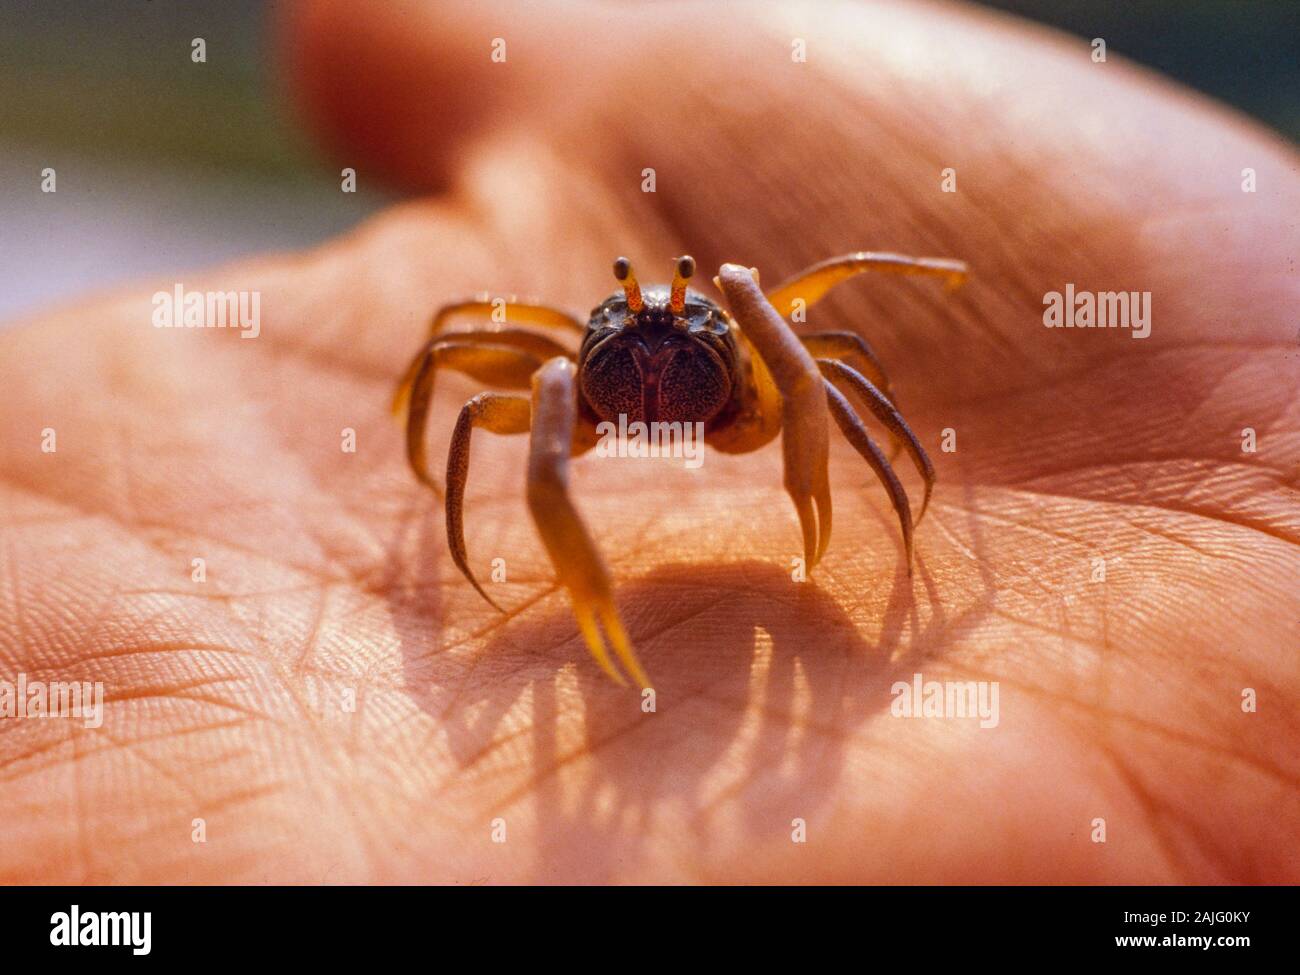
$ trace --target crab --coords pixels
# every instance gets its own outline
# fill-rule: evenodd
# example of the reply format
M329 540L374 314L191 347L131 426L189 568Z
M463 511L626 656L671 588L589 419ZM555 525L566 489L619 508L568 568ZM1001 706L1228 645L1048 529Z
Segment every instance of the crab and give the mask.
M416 477L444 500L448 543L454 563L483 598L500 610L470 569L464 533L464 500L473 430L530 435L526 501L559 580L568 591L579 630L596 664L618 685L627 682L610 658L609 647L638 686L651 687L613 602L610 574L571 498L568 485L569 460L596 445L601 423L702 423L706 444L725 454L749 453L782 436L784 485L794 503L802 533L805 569L811 571L825 553L831 535L832 507L827 474L830 418L882 483L899 518L909 574L912 566L914 531L928 505L935 478L932 462L900 413L881 362L866 341L849 330L797 334L791 323L792 312L809 308L837 283L867 270L941 277L950 290L962 284L968 269L963 261L860 251L819 262L764 294L757 269L724 263L714 280L728 309L688 286L697 266L691 256L678 257L671 285L640 286L628 259L619 257L612 268L621 288L595 307L586 321L546 304L506 300L506 326L447 332L455 317L492 321L501 303L485 295L443 306L434 314L429 338L414 357L394 396L393 413L405 419L407 457ZM428 470L426 434L435 375L440 367L458 371L489 385L532 393L481 392L463 405L450 437L445 491ZM908 497L890 463L905 449L924 482L924 497L914 520ZM888 458L869 435L855 402L884 426L895 446ZM580 339L578 352L535 328Z

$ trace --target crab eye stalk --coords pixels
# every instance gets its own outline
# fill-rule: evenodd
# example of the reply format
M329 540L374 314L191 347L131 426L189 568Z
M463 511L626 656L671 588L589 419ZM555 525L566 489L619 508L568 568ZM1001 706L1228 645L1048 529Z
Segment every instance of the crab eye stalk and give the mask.
M687 283L694 274L696 266L693 258L687 254L677 260L671 288L669 307L672 314L681 314L684 310Z
M613 267L614 275L622 284L629 310L635 314L640 312L644 306L641 292L630 262L626 257L620 257L615 260Z

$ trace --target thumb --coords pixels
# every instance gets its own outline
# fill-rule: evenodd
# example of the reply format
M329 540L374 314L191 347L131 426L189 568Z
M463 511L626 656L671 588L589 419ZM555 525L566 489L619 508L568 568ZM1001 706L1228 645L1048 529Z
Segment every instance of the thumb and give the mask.
M494 125L523 111L531 93L563 91L575 57L600 60L610 34L584 42L580 52L574 50L575 29L589 14L585 4L552 4L544 14L534 6L460 2L374 4L359 15L356 5L345 0L297 0L280 8L278 28L286 82L294 107L330 151L364 166L396 185L415 191L446 190L467 145Z

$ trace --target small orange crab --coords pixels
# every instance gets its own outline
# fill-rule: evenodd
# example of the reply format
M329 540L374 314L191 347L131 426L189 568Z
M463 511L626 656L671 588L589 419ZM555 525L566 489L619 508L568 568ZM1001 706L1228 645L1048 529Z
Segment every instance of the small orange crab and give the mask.
M539 303L506 303L510 322L569 331L582 338L578 353L543 334L511 326L449 333L444 328L454 316L490 317L495 305L487 296L442 306L432 319L431 336L412 361L392 404L396 415L406 411L407 457L417 477L440 496L444 493L427 469L425 434L436 369L444 366L501 388L531 390L531 396L486 392L473 396L461 410L450 441L445 502L447 535L453 561L478 592L497 609L468 566L462 523L472 430L531 435L527 480L527 503L558 576L570 594L578 626L598 666L619 685L626 682L611 661L601 629L626 670L641 687L650 687L612 600L610 575L568 493L568 460L596 445L600 422L700 422L708 444L723 453L746 453L762 447L783 431L784 482L801 522L806 567L811 570L825 552L831 534L831 500L827 473L830 417L884 485L899 518L910 572L914 524L908 498L884 454L871 438L849 398L864 406L908 453L926 483L918 523L928 503L934 480L932 463L895 406L884 370L868 343L850 331L798 335L787 320L795 308L808 308L839 282L867 270L943 277L950 289L961 284L968 269L962 261L861 251L820 262L764 295L756 269L725 263L714 280L731 311L686 286L696 268L690 256L678 258L671 286L640 286L626 257L614 261L614 274L623 287L595 307L586 323L563 311Z

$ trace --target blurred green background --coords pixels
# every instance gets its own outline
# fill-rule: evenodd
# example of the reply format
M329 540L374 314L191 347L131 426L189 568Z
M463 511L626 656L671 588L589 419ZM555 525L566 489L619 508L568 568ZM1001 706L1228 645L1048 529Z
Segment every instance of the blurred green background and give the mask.
M276 0L0 0L0 173L5 233L0 236L0 320L96 288L147 275L174 274L252 253L309 245L347 229L390 200L361 173L356 195L339 192L339 168L316 152L288 109L279 86L280 67L269 32ZM1134 59L1248 112L1294 140L1300 137L1300 0L986 0L982 5L1025 16L1088 38L1105 37L1109 53ZM58 171L58 193L40 193L40 172L47 166ZM190 63L191 39L206 40L207 63ZM389 0L357 0L358 17L369 3Z
M1300 0L979 0L979 5L1013 13L1089 39L1103 37L1108 51L1141 63L1257 117L1295 141L1300 141Z

